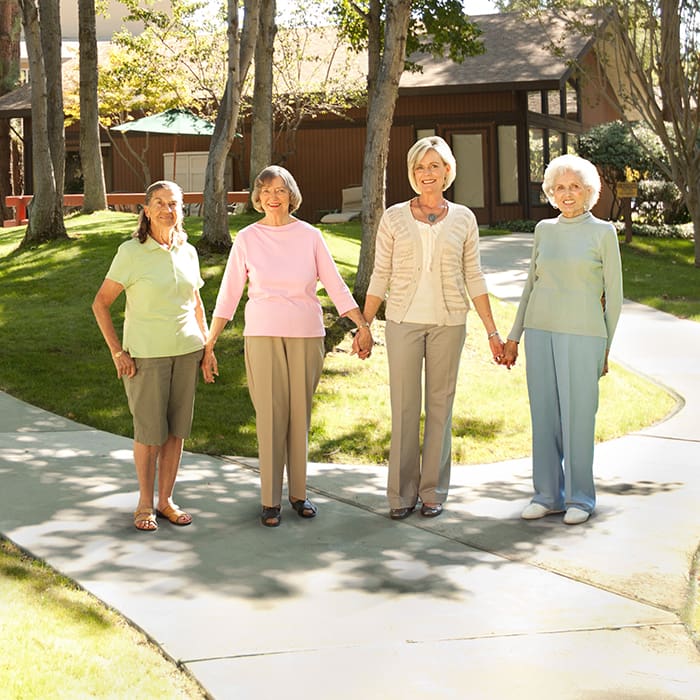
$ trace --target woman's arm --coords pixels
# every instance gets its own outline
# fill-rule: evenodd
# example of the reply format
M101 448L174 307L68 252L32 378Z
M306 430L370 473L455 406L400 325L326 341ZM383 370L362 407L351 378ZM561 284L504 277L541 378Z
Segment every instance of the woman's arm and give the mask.
M492 354L495 361L500 364L502 362L504 354L504 344L497 330L490 304L490 300L488 294L481 294L472 299L473 304L482 322L487 333L487 337Z
M119 378L123 376L132 377L136 374L136 366L129 354L122 347L114 327L110 311L111 306L124 289L122 285L109 279L105 279L98 291L92 303L92 310L99 328L109 349Z

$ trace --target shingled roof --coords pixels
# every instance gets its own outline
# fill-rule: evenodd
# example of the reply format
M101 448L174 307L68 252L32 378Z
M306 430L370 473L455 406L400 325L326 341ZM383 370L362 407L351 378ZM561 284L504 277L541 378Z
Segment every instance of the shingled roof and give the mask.
M566 29L564 20L554 17L545 21L534 18L525 18L516 12L474 16L470 18L482 31L481 39L486 53L466 58L463 63L456 63L447 58L437 59L429 55L415 55L410 58L422 67L422 72L403 72L400 83L400 93L423 94L454 91L520 89L551 89L563 84L572 72L572 60L580 59L592 46L591 36L576 35ZM556 45L558 50L552 51L552 45Z

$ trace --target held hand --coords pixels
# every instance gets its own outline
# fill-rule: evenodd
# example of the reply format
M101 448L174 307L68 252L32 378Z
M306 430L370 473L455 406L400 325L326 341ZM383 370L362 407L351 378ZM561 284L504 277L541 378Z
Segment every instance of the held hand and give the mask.
M120 351L113 355L113 361L115 365L117 373L117 378L120 379L123 377L133 378L136 373L136 364L127 351Z
M214 350L205 346L204 356L201 362L201 370L205 383L215 383L215 377L218 376L218 363L213 351Z
M496 364L503 364L504 352L504 346L503 342L497 332L496 334L489 338L489 343L490 349L492 353L493 358Z
M353 339L351 354L357 354L359 359L364 360L371 356L371 352L374 342L371 333L367 327L362 327L355 335Z
M516 363L518 355L518 343L512 340L507 340L504 347L504 355L503 360L501 364L505 365L507 369L511 369Z
M601 376L605 376L608 374L609 370L609 365L608 360L609 350L606 350L605 355L604 363L602 371Z

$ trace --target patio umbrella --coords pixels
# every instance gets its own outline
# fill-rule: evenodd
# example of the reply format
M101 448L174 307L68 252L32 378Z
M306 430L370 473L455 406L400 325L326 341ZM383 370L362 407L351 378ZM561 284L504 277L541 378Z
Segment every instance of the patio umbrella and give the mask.
M214 124L198 116L187 110L174 108L152 115L131 121L112 127L112 131L145 133L168 134L173 135L173 181L176 175L177 135L212 135L214 130Z

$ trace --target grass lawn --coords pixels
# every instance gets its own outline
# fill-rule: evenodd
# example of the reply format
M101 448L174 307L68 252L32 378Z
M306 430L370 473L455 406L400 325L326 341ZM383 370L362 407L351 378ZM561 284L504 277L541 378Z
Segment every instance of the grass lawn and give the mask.
M700 270L694 266L694 240L653 238L636 236L630 244L621 244L622 253L625 297L679 317L700 322Z
M22 699L75 698L167 698L171 700L193 700L206 697L200 686L165 657L159 648L117 614L107 608L98 600L40 562L26 556L7 540L0 538L0 599L2 603L2 621L0 625L0 642L5 651L0 659L0 697Z
M16 250L23 230L5 230L0 248L0 334L4 360L0 369L0 389L55 413L113 433L130 436L131 422L121 382L117 380L111 359L89 308L118 245L129 235L135 224L135 215L105 212L66 219L70 240L27 250ZM390 421L386 356L381 344L368 362L360 362L349 354L349 336L326 358L325 369L316 397L310 436L311 461L385 463L388 456ZM463 355L454 413L454 458L456 463L481 463L524 456L529 453L529 415L523 363L510 372L493 364L480 320L474 312L469 319L470 332ZM243 303L222 335L216 349L221 373L216 385L199 385L192 437L185 447L203 453L248 456L257 455L254 414L246 387L243 357ZM674 406L673 398L654 385L617 367L601 383L602 394L597 438L605 441L663 418ZM353 284L360 242L360 224L352 223L325 229L327 241L349 286ZM226 259L221 255L207 255L200 259L205 284L202 293L206 309L211 315ZM504 336L510 327L516 308L493 298L494 315ZM192 218L185 224L194 242L201 234L201 219ZM123 294L114 306L114 319L119 327L124 298ZM241 227L258 215L234 218ZM373 329L380 343L384 334L381 322ZM329 318L333 315L332 303L322 296Z

